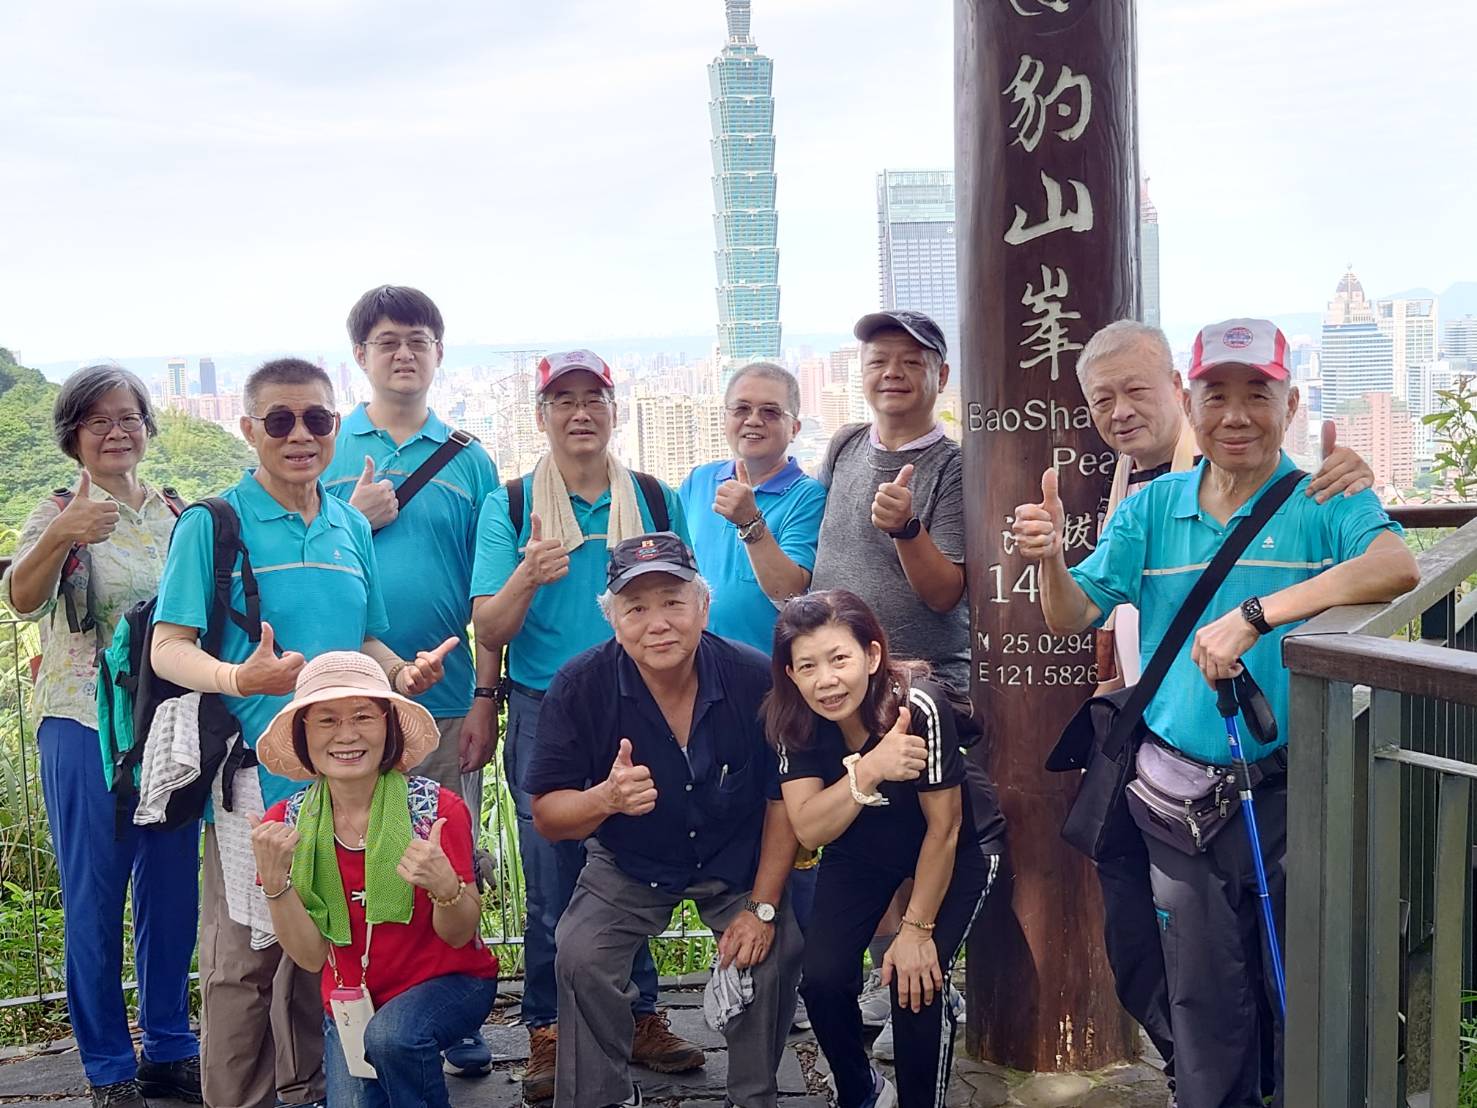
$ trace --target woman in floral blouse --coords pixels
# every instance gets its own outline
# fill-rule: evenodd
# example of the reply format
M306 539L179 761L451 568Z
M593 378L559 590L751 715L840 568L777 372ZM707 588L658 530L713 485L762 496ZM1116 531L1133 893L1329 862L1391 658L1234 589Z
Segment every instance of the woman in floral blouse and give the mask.
M138 467L157 428L145 387L133 373L114 365L96 365L79 370L66 381L56 400L52 421L59 448L82 467L64 508L49 497L34 510L23 529L13 566L0 583L0 597L22 618L39 622L42 652L33 695L46 808L61 876L68 1008L95 1105L143 1108L145 1095L200 1101L198 1042L189 1025L188 976L198 917L198 823L169 831L116 821L116 800L105 784L97 725L96 655L130 605L156 594L176 510L163 493L139 480ZM135 1058L122 986L123 905L131 878L142 1058ZM82 588L74 548L85 545L90 585ZM70 605L58 596L64 569L74 584Z

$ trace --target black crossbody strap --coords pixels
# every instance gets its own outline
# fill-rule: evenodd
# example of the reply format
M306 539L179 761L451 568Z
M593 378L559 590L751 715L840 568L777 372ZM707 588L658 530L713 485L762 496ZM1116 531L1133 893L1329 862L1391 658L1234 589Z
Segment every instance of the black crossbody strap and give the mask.
M1118 714L1104 747L1104 753L1116 759L1135 728L1195 625L1236 561L1306 474L1299 469L1285 475L1259 497L1253 509L1228 536L1194 584L1123 708Z
M457 454L476 439L461 429L453 429L446 440L397 488L395 493L399 509L403 510L406 504Z

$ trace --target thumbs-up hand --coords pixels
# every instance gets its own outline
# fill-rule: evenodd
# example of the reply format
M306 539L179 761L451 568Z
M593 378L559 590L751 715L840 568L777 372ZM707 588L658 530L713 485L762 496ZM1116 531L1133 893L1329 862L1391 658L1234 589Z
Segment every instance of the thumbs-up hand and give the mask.
M399 506L393 485L388 479L374 480L375 464L373 458L366 454L364 468L355 485L349 500L350 505L360 511L369 521L373 529L377 530L398 518Z
M1012 527L1018 552L1028 561L1034 562L1061 556L1062 550L1061 540L1064 527L1064 509L1058 493L1058 478L1055 468L1048 468L1041 477L1042 501L1036 504L1022 504L1015 509Z
M523 566L536 587L551 584L567 576L569 569L569 555L560 539L543 539L542 520L536 512L530 515L530 527L528 541L525 548Z
M1320 435L1322 465L1305 489L1305 494L1314 497L1318 504L1324 503L1340 492L1349 497L1374 485L1374 475L1372 469L1359 454L1348 448L1336 445L1336 423L1332 420L1324 420Z
M438 900L446 901L456 896L461 880L456 873L442 847L442 835L446 822L445 818L438 818L433 824L427 840L413 836L397 865L397 872L407 883L425 890Z
M654 810L658 796L649 767L632 762L632 744L628 738L622 738L605 785L608 813L641 816Z
M873 525L883 532L891 533L904 529L914 516L912 491L909 486L914 472L914 465L908 464L903 466L894 480L880 483L874 498L871 515Z
M263 620L261 627L261 639L253 653L236 670L236 682L240 696L263 695L285 695L294 692L296 677L305 664L304 655L294 651L285 651L279 658L274 651L274 634L270 624Z
M91 475L84 467L73 498L60 513L54 525L69 545L79 545L106 541L114 531L120 518L117 503L111 499L91 500Z
M719 485L715 492L713 511L738 527L747 524L760 515L746 463L740 459L735 462L735 476Z
M396 677L397 692L413 696L423 693L444 678L444 657L461 643L458 636L450 636L431 651L418 651L416 658L399 671Z
M250 840L259 879L264 890L273 893L283 890L289 879L295 849L299 841L299 835L296 829L280 821L266 821L252 814L249 818L251 828Z
M864 758L883 780L904 781L916 779L926 767L928 754L926 743L922 738L910 733L911 711L904 705L899 708L898 716L893 725L874 748Z

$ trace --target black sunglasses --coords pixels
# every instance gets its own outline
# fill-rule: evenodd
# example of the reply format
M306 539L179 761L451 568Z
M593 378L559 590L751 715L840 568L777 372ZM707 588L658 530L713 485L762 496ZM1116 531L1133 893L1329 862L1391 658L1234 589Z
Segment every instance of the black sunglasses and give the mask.
M322 437L333 433L338 421L338 414L320 406L314 406L300 413L287 409L274 409L264 416L247 416L253 420L260 421L266 434L273 438L285 438L290 435L300 418L310 434L316 437Z

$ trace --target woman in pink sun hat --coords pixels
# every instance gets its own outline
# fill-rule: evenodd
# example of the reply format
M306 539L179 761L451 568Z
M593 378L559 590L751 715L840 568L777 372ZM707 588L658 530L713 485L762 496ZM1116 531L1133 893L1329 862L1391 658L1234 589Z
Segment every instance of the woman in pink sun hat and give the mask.
M450 1104L438 1056L448 1046L477 1032L492 1007L497 985L497 960L478 935L480 901L475 888L470 814L460 797L429 779L407 775L440 741L436 724L424 707L392 691L380 665L358 651L327 652L306 665L298 676L294 698L273 720L257 744L258 759L273 773L312 784L269 809L251 834L258 874L281 948L302 968L322 971L328 1103L349 1108L415 1103L441 1108Z

